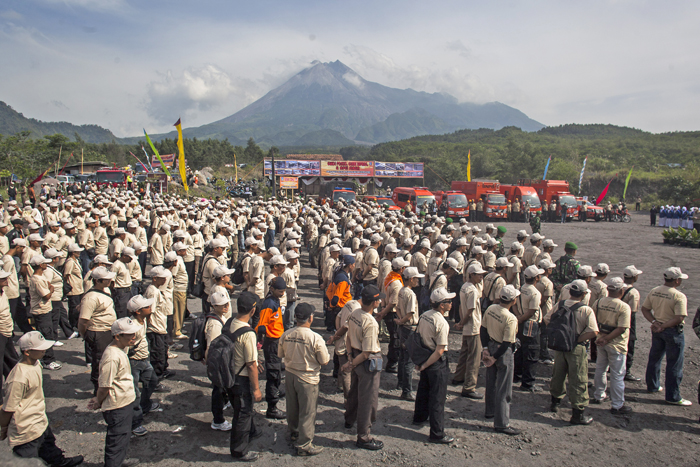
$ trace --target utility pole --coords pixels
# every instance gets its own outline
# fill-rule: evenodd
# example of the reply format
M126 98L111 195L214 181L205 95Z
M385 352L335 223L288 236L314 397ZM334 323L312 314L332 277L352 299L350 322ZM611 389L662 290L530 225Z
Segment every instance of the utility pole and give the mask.
M275 154L278 153L278 148L274 146L270 148L268 155L272 156L271 157L271 161L272 189L272 196L275 197L277 196L276 191L276 185L275 162Z

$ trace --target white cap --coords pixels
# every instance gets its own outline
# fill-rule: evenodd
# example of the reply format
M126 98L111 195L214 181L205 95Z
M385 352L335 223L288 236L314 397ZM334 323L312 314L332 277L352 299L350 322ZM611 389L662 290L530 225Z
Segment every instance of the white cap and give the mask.
M288 263L282 255L274 255L270 260L270 264L271 266L280 265L287 265Z
M128 301L127 306L127 310L130 312L134 312L139 310L150 306L154 303L155 299L149 299L141 295L135 295Z
M19 238L15 238L14 240L13 238L12 245L14 247L19 246L26 247L27 245L27 243L25 239Z
M531 242L536 241L534 242L545 239L545 236L542 235L538 233L534 233L531 237L530 240Z
M31 332L24 333L20 339L18 340L18 344L22 352L26 350L46 350L50 348L54 345L56 341L46 340L40 332L36 331L29 331Z
M467 246L467 243L466 238L462 237L461 237L456 240L455 245L458 246L456 247Z
M403 258L397 257L392 260L392 269L399 269L405 267L407 267L410 263L404 260Z
M534 265L532 265L528 267L523 271L524 277L530 279L545 273L544 269L541 269Z
M219 306L224 305L228 303L230 303L230 298L221 292L214 292L209 298L210 303L215 306Z
M437 303L452 299L457 295L454 293L449 293L446 288L442 287L436 289L431 293L430 298L431 303Z
M445 261L443 267L446 265L450 267L456 271L459 272L459 265L456 259L448 257Z
M625 285L624 280L620 277L612 277L614 278L607 279L605 282L610 290L618 290L622 289Z
M557 266L550 260L551 259L546 258L543 258L538 264L539 268L546 269L553 268Z
M30 259L29 264L32 266L37 266L43 264L48 264L52 262L52 260L46 258L42 255L35 255Z
M124 334L135 334L139 332L143 327L136 321L130 318L126 317L125 318L121 318L112 323L111 328L111 332L113 336Z
M382 239L382 238L379 234L375 233L370 237L370 242L373 244L381 241Z
M634 265L630 265L630 266L625 267L623 271L623 275L626 277L635 277L638 275L643 273L643 271L637 269Z
M216 238L212 240L211 241L210 246L213 248L227 248L228 246L228 242L223 239Z
M340 252L342 249L338 244L334 243L329 246L329 251L332 252Z
M151 277L158 278L167 278L171 276L172 274L166 269L162 266L156 266L151 269L149 273Z
M392 243L390 243L386 245L384 252L387 253L396 253L400 250Z
M521 294L513 285L509 284L501 288L500 297L501 300L507 302L511 302Z
M187 246L182 242L175 242L172 246L172 250L174 251L185 250L187 249Z
M94 263L105 264L109 264L109 265L113 264L113 263L109 261L108 257L105 255L96 255L93 260Z
M509 262L507 258L505 257L501 257L496 260L495 265L496 268L509 267L513 267L513 264Z
M600 263L596 265L595 273L600 274L604 275L607 274L611 271L610 270L609 266L605 263Z
M557 247L558 245L554 243L555 242L551 239L545 239L542 245L544 248L553 247Z
M488 272L487 271L483 269L480 262L476 261L469 265L469 266L467 270L467 274L485 274Z
M592 277L597 277L597 274L594 273L591 266L587 265L581 265L577 271L577 277L583 278Z
M434 245L434 249L437 254L440 254L446 250L447 247L448 246L440 242L439 242Z
M34 242L32 241L39 242L43 242L44 240L44 239L40 234L36 233L28 236L27 239L30 242Z
M92 270L92 277L97 280L110 280L115 279L116 273L112 272L103 266L99 266Z
M427 239L425 239L421 241L420 246L421 249L426 248L430 251L432 251L431 245L429 240Z
M479 245L474 245L471 249L471 253L474 255L481 254L485 253L485 250Z
M65 254L61 251L59 251L54 248L49 248L44 252L44 256L48 259L53 259L57 257L61 257Z
M407 279L418 278L422 278L426 275L419 273L417 267L408 267L403 271L403 276Z
M679 267L671 267L667 269L666 269L664 273L664 277L666 280L687 279L688 279L688 275L683 273Z
M519 230L516 235L519 238L526 238L530 236L525 230Z
M578 279L571 282L569 288L570 286L570 290L578 292L585 293L588 289L586 282L580 279Z
M176 262L178 257L176 252L174 251L170 251L166 253L164 257L164 261L169 262Z
M137 259L138 257L136 254L135 249L131 247L124 247L122 251L122 255L125 255L130 257L133 259Z
M84 250L84 248L80 247L80 245L76 243L70 243L68 247L68 252L79 252Z
M300 257L299 253L293 250L289 250L285 253L284 258L288 261L292 259L295 259Z

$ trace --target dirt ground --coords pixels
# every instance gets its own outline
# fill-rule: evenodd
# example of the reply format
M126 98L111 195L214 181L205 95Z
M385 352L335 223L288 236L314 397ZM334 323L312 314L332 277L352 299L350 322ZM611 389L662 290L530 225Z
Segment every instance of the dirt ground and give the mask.
M699 250L663 245L660 228L650 228L647 214L633 215L632 224L596 222L543 225L543 234L560 244L552 257L562 256L564 241L575 241L580 247L577 258L584 264L609 263L613 275L620 275L625 266L633 264L645 272L637 284L643 299L651 288L662 283L662 271L669 266L678 266L691 276L680 288L688 296L689 314L685 327L686 345L682 396L695 402L690 409L665 404L663 394L646 394L644 383L627 383L626 399L635 412L627 416L612 416L607 403L587 409L594 419L592 426L569 426L570 408L566 399L559 414L548 413L550 367L537 365L538 382L545 390L535 394L514 391L511 411L512 425L523 430L523 434L513 437L494 433L492 421L485 419L483 402L460 398L461 387L449 385L445 414L446 432L457 439L450 447L428 444L428 427L417 428L411 425L413 404L399 400L395 375L382 374L378 415L371 432L386 445L382 451L371 452L355 448L355 431L343 429L343 400L331 376L332 362L322 373L315 443L326 449L315 458L295 458L284 421L265 420L265 401L256 404L256 423L263 427L264 435L252 443L252 449L264 452L258 464L322 466L389 465L572 465L583 466L634 465L696 465L700 431L697 391L699 377L700 342L689 325L700 302ZM146 417L147 437L132 438L128 457L137 457L147 466L223 465L232 461L229 452L229 434L211 430L210 387L203 364L190 360L185 347L170 364L178 376L164 383L172 392L153 395L166 409ZM43 372L49 421L59 444L69 455L84 454L86 466L102 464L105 428L101 414L85 409L92 390L83 356L82 341L75 339L56 349L57 359L64 363L63 370ZM315 275L304 257L299 296L321 310L320 294ZM638 320L638 349L633 372L643 378L650 344L649 324L640 316ZM455 368L461 340L459 332L450 333L449 358L451 370ZM10 458L6 442L0 446L0 464L20 465ZM508 242L526 225L508 222ZM189 300L190 311L198 313L201 308L197 300ZM484 369L479 376L479 391L483 391ZM315 330L327 337L326 330L317 325ZM231 409L224 414L231 421ZM592 380L594 365L589 365Z

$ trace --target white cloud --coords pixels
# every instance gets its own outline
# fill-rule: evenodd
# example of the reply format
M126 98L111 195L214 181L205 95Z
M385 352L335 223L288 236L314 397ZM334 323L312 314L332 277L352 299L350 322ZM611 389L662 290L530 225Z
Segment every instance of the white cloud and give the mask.
M18 21L23 20L24 16L14 10L7 10L0 12L0 18L8 20Z
M201 112L207 112L223 105L229 107L233 103L244 105L253 101L255 94L250 92L250 88L254 87L248 80L240 80L236 82L223 70L214 65L207 65L200 68L191 67L178 74L168 71L160 76L160 80L151 82L147 88L147 99L144 105L147 114L161 124L176 120L177 116L193 118Z
M46 3L58 6L65 6L71 8L75 7L95 11L123 11L129 8L129 6L126 0L40 0Z
M342 78L347 82L358 88L362 88L364 87L364 83L361 77L354 73L349 72L344 74Z

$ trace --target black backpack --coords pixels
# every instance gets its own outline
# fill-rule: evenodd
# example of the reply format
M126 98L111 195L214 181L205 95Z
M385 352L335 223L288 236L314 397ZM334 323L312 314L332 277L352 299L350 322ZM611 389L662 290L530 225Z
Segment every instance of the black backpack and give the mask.
M488 292L485 296L482 297L480 305L481 307L481 312L484 314L491 304L493 304L492 300L490 298L491 293L495 284L501 276L497 276L492 282Z
M243 270L242 263L245 258L249 258L252 256L247 253L240 257L234 266L234 271L231 277L231 282L236 285L240 285L244 283L245 279Z
M207 263L212 259L218 262L217 258L213 257L208 257L205 262L204 260L201 265L198 273L196 276L198 279L192 290L192 295L198 298L203 298L205 291L205 285L203 281L203 273Z
M420 335L417 331L417 325L416 330L411 332L407 338L405 344L406 351L412 361L416 365L421 365L427 361L434 352L425 346Z
M224 326L224 332L212 341L207 360L207 375L211 382L217 387L224 389L228 389L234 386L236 378L246 366L245 361L238 372L234 374L235 362L235 343L239 336L248 332L256 332L249 326L245 326L238 329L233 333L229 333L231 318Z
M421 287L419 299L419 313L421 314L430 309L430 296L437 282L439 276L437 274L431 285L429 279L426 284ZM445 273L440 273L443 275Z
M581 301L570 308L566 306L562 299L559 304L557 311L552 314L550 322L547 326L548 348L555 351L570 352L576 347L579 335L576 331L576 321L574 311L583 306Z
M204 360L207 346L205 332L207 320L211 318L216 319L223 323L219 317L215 315L207 315L201 314L194 320L189 339L190 358L195 361L200 361Z

